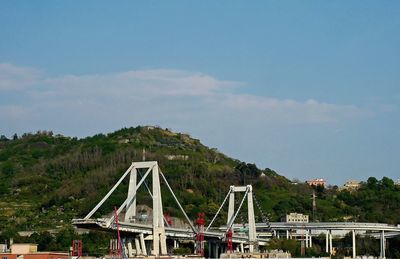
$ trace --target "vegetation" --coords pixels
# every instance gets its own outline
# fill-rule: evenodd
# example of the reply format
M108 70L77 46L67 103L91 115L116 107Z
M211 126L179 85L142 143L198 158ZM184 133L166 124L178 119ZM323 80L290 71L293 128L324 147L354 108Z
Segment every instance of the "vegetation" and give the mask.
M0 229L2 238L22 238L18 236L18 231L33 231L37 232L29 240L47 245L41 248L52 250L64 250L70 242L57 235L50 235L54 242L47 240L49 231L67 234L66 239L72 237L70 223L72 218L84 217L106 193L133 161L142 161L144 155L147 160L157 160L180 201L191 218L195 219L198 212L205 212L207 222L214 215L229 189L229 185L241 185L252 184L257 201L264 212L268 214L271 221L279 221L285 213L296 212L312 215L312 188L304 183L290 181L269 168L259 169L253 164L246 163L227 157L216 149L208 148L186 134L177 133L157 127L137 127L122 129L109 134L98 134L91 137L80 139L57 135L47 131L40 131L34 134L28 133L21 136L14 135L11 140L4 136L0 136ZM317 210L312 221L359 221L382 222L396 224L400 224L400 188L390 179L385 177L380 180L371 177L356 191L339 191L337 187L315 189L317 196ZM101 208L95 217L111 213L113 206L122 204L126 196L128 182L124 182ZM170 194L163 188L163 201L166 212L175 217L182 217ZM110 237L102 233L91 233L83 237L88 244L97 238L106 240ZM139 203L150 203L150 199L143 193L138 194ZM216 224L223 224L227 211L222 216ZM256 211L257 221L261 221L261 213ZM238 218L246 218L245 214Z

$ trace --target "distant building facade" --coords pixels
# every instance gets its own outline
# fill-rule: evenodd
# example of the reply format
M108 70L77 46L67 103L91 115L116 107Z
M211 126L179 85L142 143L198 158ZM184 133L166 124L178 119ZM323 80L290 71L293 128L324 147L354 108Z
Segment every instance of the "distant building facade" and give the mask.
M20 254L4 253L0 253L0 258L3 259L18 259L22 258L25 259L69 259L69 255L68 253L48 252L35 252L37 253Z
M341 190L345 190L352 191L356 190L361 186L361 182L356 180L349 180L343 185L344 186L339 189Z
M185 161L189 159L189 156L187 155L165 155L166 158L171 161L172 160L181 160Z
M311 186L321 186L325 187L326 185L326 180L325 180L321 178L317 178L315 179L306 181L307 184Z
M5 252L7 251L0 252L0 258L3 259L17 259L21 258L26 259L66 259L70 258L68 253L50 252L38 252L37 249L37 244L12 244L11 247L10 252Z
M36 253L38 249L37 250L38 245L36 244L24 243L22 244L12 244L11 247L11 253L14 254L23 254Z
M301 213L291 213L289 214L288 214L281 219L282 222L293 223L308 223L309 221L309 216Z

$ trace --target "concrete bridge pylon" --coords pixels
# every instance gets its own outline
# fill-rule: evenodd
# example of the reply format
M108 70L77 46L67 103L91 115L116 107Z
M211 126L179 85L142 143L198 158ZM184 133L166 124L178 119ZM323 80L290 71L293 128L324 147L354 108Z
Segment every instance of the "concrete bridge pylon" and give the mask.
M248 217L248 225L249 229L248 234L249 252L254 252L254 246L257 242L256 232L256 228L254 212L253 197L253 191L251 185L243 186L235 186L231 185L228 193L214 217L207 227L206 232L209 229L219 214L221 210L225 204L229 196L227 224L226 227L226 234L231 228L233 232L232 227L235 219L236 219L245 200L247 197ZM244 192L243 197L236 211L235 210L235 194L240 192Z
M149 193L152 198L153 213L152 217L152 235L145 238L153 241L151 254L156 256L167 255L167 250L165 228L165 221L163 211L160 182L160 176L167 186L192 229L195 234L196 230L186 213L177 199L174 193L160 169L156 161L147 161L145 162L134 162L126 171L118 181L95 207L88 213L84 219L87 220L96 212L128 175L129 175L129 182L127 198L117 210L117 216L125 209L125 215L124 222L130 222L135 221L136 215L136 198L138 190L148 177L152 177L152 185L151 192L146 183L146 185ZM140 251L144 254L146 252L143 235L140 235L141 241L135 242L136 250ZM110 227L115 221L115 216L113 216L107 221L107 226ZM141 177L138 183L138 178L139 170L146 170L145 174Z

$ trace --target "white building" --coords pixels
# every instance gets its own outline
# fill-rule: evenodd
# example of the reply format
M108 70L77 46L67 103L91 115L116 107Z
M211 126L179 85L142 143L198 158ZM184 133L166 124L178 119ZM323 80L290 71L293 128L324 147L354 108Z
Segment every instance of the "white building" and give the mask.
M342 190L350 190L348 191L356 190L360 187L361 183L360 181L352 180L348 180L343 186L343 187L339 189Z
M310 216L299 213L292 213L288 214L284 217L282 219L283 222L292 223L308 223L309 221L309 217Z

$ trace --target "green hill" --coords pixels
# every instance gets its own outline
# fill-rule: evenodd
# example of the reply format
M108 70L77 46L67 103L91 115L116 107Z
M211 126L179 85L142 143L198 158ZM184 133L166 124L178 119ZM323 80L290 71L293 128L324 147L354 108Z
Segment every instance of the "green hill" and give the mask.
M303 183L294 183L270 169L259 169L253 164L249 164L228 157L217 150L205 146L198 140L187 135L156 127L123 128L107 135L101 134L81 139L57 135L44 131L33 134L25 134L21 137L15 136L10 140L3 136L0 139L0 227L3 237L14 235L18 231L41 231L51 229L64 229L70 227L70 220L87 214L107 192L133 161L142 161L144 155L147 160L157 160L168 180L190 217L194 219L198 212L204 212L208 220L214 215L231 185L253 184L257 201L262 209L272 221L277 221L288 212L298 212L312 215L312 188ZM337 187L326 189L316 189L317 197L317 210L312 220L327 221L362 221L400 223L400 189L391 179L384 177L381 181L371 177L355 192L339 192ZM126 197L127 183L123 184L101 208L97 216L111 212L114 205L120 205ZM166 211L172 216L181 216L170 195L164 190L163 201ZM137 199L144 203L150 203L149 197L142 192ZM261 221L261 213L256 211L257 221Z
M0 158L1 178L0 193L1 197L0 208L0 223L4 229L10 228L15 231L20 230L41 230L69 225L71 218L84 216L103 196L132 162L143 160L143 150L147 160L157 160L189 215L195 217L200 210L206 212L210 218L228 191L231 184L240 184L257 183L260 188L287 187L288 181L271 170L260 170L254 165L242 163L226 156L215 149L208 148L186 134L176 133L156 127L137 127L135 128L123 129L107 135L100 134L83 139L71 138L59 135L54 136L51 132L39 132L35 134L27 134L9 141L3 137L0 143ZM112 206L121 204L125 198L127 187L125 183L100 210L100 214L112 211ZM179 211L167 204L174 205L172 198L166 192L163 198L166 209L171 215L179 215ZM142 195L145 203L148 198ZM260 178L261 173L266 174Z

